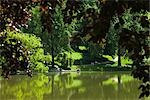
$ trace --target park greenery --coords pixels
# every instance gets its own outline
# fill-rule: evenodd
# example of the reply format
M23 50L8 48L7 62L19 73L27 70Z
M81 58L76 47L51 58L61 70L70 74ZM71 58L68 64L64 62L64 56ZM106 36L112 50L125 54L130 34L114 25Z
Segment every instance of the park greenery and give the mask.
M144 1L140 0L136 1L136 0L129 1L123 0L124 1L118 0L25 0L21 1L17 0L4 0L0 2L0 52L1 53L0 60L0 66L2 69L2 74L5 78L9 78L11 74L16 74L24 70L29 76L32 76L32 73L48 73L52 71L83 71L87 70L92 71L125 71L123 70L132 71L133 78L137 78L142 81L142 84L140 85L141 93L140 97L149 96L150 91L149 90L150 85L149 78L150 59L149 55L150 51L150 38L149 33L150 19L149 2L146 0ZM104 83L109 85L109 80ZM51 91L47 89L43 90L51 92ZM43 80L40 85L44 84ZM39 78L45 76L38 76Z

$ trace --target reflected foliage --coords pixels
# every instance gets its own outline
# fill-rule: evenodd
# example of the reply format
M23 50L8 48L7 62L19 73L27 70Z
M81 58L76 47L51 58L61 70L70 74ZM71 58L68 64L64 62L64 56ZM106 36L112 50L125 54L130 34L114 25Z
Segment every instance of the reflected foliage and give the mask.
M8 80L3 80L1 83L2 88L0 89L2 90L1 94L1 98L5 99L9 100L7 99L11 99L24 100L33 98L36 99L43 100L43 97L45 93L50 93L52 92L51 87L51 83L48 84L49 80L47 76L43 75L36 75L31 78L29 78L25 76L14 76L12 79ZM16 78L19 77L19 79ZM8 96L5 96L6 95Z
M42 74L35 75L31 78L24 76L19 75L12 77L12 79L7 80L1 79L0 82L0 87L1 85L0 91L2 91L0 97L2 99L14 99L21 100L32 99L47 100L51 99L53 100L57 100L61 99L62 100L70 99L77 100L75 99L81 100L85 98L92 100L95 98L95 100L116 99L120 99L124 100L129 99L135 100L138 99L137 94L139 94L139 92L137 88L139 84L140 83L127 74L101 73L52 73L47 76ZM118 78L120 76L120 82L119 84ZM109 80L109 84L105 84L106 82L108 83ZM88 85L91 84L93 85Z

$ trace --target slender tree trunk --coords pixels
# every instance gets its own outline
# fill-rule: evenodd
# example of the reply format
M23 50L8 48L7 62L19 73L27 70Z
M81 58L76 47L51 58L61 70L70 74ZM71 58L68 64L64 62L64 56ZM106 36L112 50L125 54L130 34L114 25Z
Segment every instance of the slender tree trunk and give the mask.
M70 67L69 65L70 69L72 65L72 58L71 60L72 56L71 58L71 53L70 51L70 56L69 63Z
M51 34L51 49L52 61L52 68L54 68L54 45L53 36Z
M121 46L120 39L120 35L122 28L123 27L119 27L118 38L118 68L122 67L121 66ZM120 24L119 26L121 26ZM120 21L120 20L119 19L119 21Z
M118 44L118 67L121 67L121 49L119 41Z

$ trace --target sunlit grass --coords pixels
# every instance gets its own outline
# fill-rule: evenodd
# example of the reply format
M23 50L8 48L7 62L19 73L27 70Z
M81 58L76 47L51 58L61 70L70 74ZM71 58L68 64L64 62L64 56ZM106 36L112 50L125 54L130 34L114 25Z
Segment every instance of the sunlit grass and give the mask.
M67 56L67 57L72 59L75 60L79 60L83 58L82 55L82 53L76 52L70 52L72 53L68 52L64 52Z
M133 63L133 61L127 57L123 57L125 56L121 57L121 65L123 66L128 65ZM115 62L112 66L117 66L118 64L118 60L116 61ZM118 59L118 58L117 57L117 59Z
M86 50L88 49L84 46L79 46L79 49L82 50Z
M102 55L103 57L108 59L109 61L113 61L113 58L111 56L107 55Z

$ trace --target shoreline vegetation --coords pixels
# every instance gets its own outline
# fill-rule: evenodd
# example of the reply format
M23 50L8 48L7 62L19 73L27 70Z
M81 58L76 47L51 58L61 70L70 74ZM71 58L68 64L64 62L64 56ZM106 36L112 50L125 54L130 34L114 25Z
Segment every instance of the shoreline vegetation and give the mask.
M84 65L75 65L71 68L69 69L65 69L59 68L56 66L50 70L49 71L48 73L59 72L86 72L84 71L88 72L92 72L90 71L95 72L111 72L124 71L128 71L126 72L130 71L134 70L133 69L131 65L122 66L120 67L116 66L112 66L108 64L109 65L97 64L92 65L94 64L86 64ZM26 73L27 72L21 71L18 70L17 73L17 75L25 75ZM40 73L42 72L33 71L33 75L35 73ZM0 72L2 69L0 65L0 67Z

